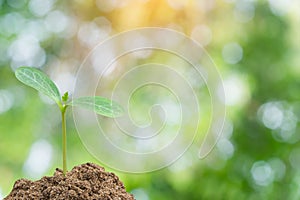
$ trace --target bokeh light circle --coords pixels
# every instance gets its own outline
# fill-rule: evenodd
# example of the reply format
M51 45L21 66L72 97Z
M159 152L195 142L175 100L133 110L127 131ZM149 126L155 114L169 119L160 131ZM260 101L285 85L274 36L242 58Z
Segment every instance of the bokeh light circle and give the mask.
M77 74L73 97L100 95L120 103L125 109L125 116L113 119L98 116L94 113L74 107L73 114L76 127L80 137L87 150L98 160L114 169L127 172L138 173L148 172L160 169L169 165L181 157L184 153L193 143L199 131L199 125L204 118L209 118L210 124L204 134L200 136L202 141L199 150L199 158L205 158L215 145L220 137L225 119L224 90L219 91L223 84L220 76L212 60L201 46L183 34L170 29L158 28L142 28L121 33L106 40L95 47L84 60ZM201 102L198 93L202 82L206 84L212 109L211 116L200 116Z

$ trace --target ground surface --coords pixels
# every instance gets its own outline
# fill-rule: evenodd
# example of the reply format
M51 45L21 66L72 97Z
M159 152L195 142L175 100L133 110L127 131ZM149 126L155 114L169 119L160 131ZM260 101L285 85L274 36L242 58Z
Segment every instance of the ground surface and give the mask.
M69 199L76 200L135 200L131 194L127 193L123 184L115 174L104 171L104 168L91 163L86 164L80 165L75 167L64 176L61 170L57 169L53 177L44 177L41 179L36 181L32 181L24 179L21 179L15 182L13 189L9 195L3 200L21 200L25 199L44 200L48 199L65 200Z

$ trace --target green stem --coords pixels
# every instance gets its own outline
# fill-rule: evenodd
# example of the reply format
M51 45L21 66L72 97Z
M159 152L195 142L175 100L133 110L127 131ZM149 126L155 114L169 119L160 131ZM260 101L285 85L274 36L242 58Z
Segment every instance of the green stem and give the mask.
M63 174L65 175L67 171L67 154L66 150L67 146L67 140L66 127L66 123L65 114L67 106L65 105L63 105L61 110L62 118L62 140L63 156Z

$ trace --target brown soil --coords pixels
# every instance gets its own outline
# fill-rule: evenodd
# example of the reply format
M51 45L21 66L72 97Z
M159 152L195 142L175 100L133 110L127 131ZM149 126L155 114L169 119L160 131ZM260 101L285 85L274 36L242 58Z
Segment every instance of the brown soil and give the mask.
M9 195L3 200L46 200L50 199L61 200L69 200L67 199L76 200L134 200L133 195L127 193L123 184L115 174L107 172L101 167L91 163L80 165L75 167L64 176L61 169L56 169L56 171L52 177L44 177L41 179L36 181L32 181L24 179L17 180L14 185L13 189Z

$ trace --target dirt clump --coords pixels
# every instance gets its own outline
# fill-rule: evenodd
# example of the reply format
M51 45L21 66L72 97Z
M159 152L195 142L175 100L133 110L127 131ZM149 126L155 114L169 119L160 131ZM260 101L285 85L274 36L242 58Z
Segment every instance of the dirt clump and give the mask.
M33 181L22 179L16 181L11 192L4 200L46 200L50 199L61 200L135 200L132 194L127 193L123 184L114 173L105 172L104 168L92 163L87 163L75 167L64 176L62 170L57 169L53 176L49 177L44 177L37 181Z

